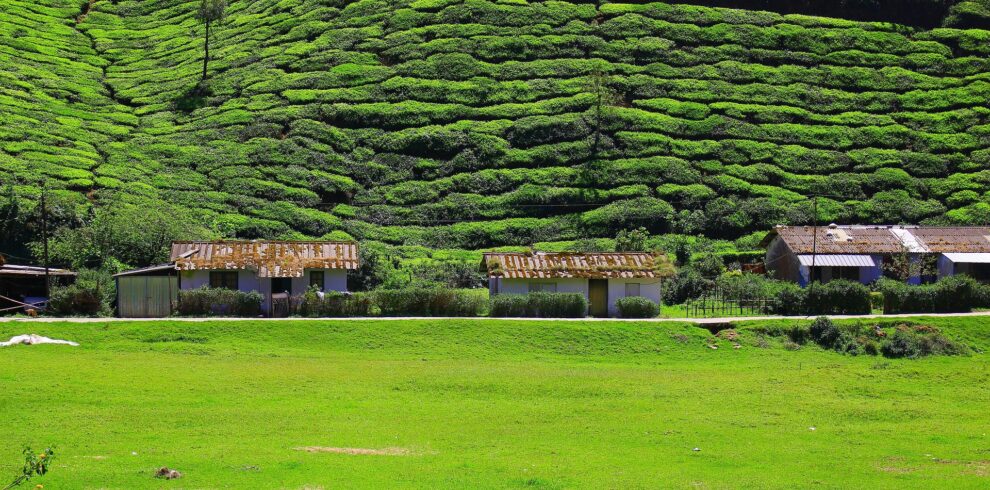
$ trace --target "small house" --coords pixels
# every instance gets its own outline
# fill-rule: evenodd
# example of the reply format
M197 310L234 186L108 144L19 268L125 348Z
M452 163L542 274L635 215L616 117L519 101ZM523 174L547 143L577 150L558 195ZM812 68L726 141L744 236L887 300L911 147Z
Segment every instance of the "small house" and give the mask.
M530 252L526 253L483 253L482 269L488 276L490 295L505 294L525 294L533 292L570 292L583 294L589 300L589 314L596 317L617 316L616 300L630 296L641 296L659 304L661 300L662 279L673 274L673 268L665 256L651 253L624 252L618 253L569 253Z
M796 282L804 286L812 281L827 282L833 279L846 279L868 284L885 275L885 265L895 260L895 254L911 263L934 258L938 270L927 271L925 267L913 267L914 275L908 279L909 283L915 284L951 275L963 273L982 281L990 280L990 227L941 227L886 225L831 225L821 227L801 226L777 226L761 243L766 247L765 266L777 278Z
M355 242L313 241L224 240L220 241L173 241L169 263L122 272L116 275L118 314L122 317L167 317L174 309L179 291L204 287L233 289L246 292L257 291L263 296L262 310L269 315L287 314L288 301L291 296L302 294L310 287L314 286L323 291L347 291L347 271L358 267L358 248Z
M52 285L64 285L73 281L76 276L75 272L63 269L53 268L46 268L37 266L5 264L0 260L0 314L23 312L30 309L42 310L47 306L46 275Z
M172 243L170 259L178 272L179 290L193 289L205 286L216 288L228 288L247 292L256 291L263 295L262 311L272 314L273 300L284 299L304 292L312 285L324 291L347 291L347 271L358 268L358 247L355 242L339 241L321 241L225 240L221 241L181 241Z
M914 236L926 253L937 254L937 276L941 277L959 274L966 274L981 282L990 282L990 227L919 227L911 232Z

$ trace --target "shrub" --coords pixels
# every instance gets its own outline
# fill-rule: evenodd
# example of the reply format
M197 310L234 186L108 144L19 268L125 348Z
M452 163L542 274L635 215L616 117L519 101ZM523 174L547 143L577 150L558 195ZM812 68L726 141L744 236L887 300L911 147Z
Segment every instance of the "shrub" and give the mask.
M809 332L813 341L822 346L828 348L832 348L840 336L840 331L833 321L826 317L822 316L816 318L809 327Z
M381 315L388 316L401 316L405 315L426 316L455 316L472 317L477 316L483 311L485 300L482 296L469 291L437 288L431 289L408 288L392 290L378 290L371 293L374 304L380 308Z
M805 312L806 291L797 284L786 282L777 284L772 294L776 301L772 302L771 310L769 313L780 315L799 315Z
M53 314L65 316L110 316L112 312L111 305L115 296L115 283L108 273L101 271L88 269L80 271L74 283L66 286L56 286L52 288L47 310Z
M618 299L615 303L621 318L653 318L659 315L660 309L658 304L644 297L634 296L636 297L625 297Z
M845 280L834 280L827 283L808 288L808 294L806 302L810 314L869 314L871 310L870 290L864 285L857 282Z
M904 357L911 358L932 355L959 355L967 352L966 347L947 338L936 328L923 325L913 325L903 324L897 326L894 331L882 344L880 350L885 357L898 358Z
M246 292L222 288L211 288L204 286L200 288L188 290L179 290L178 296L177 314L184 316L200 316L207 315L251 317L261 315L262 294L256 291Z
M683 267L678 270L677 275L664 285L663 292L663 302L666 304L681 304L690 299L700 297L703 293L711 288L713 282L703 277L701 273L691 267Z
M884 313L954 312L968 312L975 306L980 306L985 298L985 287L978 284L973 278L963 275L944 277L933 284L912 286L899 281L885 279L878 282L878 287L884 298Z
M338 317L371 316L372 299L368 293L344 293L333 291L323 293L322 298L315 288L311 288L301 295L292 299L291 314L307 317Z
M490 306L490 317L529 317L552 318L581 318L586 316L588 305L587 300L583 294L577 293L557 293L536 292L523 295L504 294L492 296Z

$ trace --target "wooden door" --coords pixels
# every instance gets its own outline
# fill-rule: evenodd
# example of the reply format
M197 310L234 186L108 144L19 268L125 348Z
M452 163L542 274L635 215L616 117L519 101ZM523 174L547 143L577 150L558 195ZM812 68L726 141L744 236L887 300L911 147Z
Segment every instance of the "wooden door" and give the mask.
M593 317L608 317L608 281L604 279L589 279L589 314Z

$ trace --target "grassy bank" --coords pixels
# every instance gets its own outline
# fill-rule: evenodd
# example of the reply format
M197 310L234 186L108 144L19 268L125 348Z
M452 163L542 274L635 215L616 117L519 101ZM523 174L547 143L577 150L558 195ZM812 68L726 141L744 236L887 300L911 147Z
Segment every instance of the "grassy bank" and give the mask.
M715 338L701 328L679 324L481 321L335 321L47 324L0 324L0 338L30 332L81 342L82 346L22 346L0 349L0 411L7 421L0 430L0 475L15 475L22 444L58 446L53 472L37 482L52 488L139 488L167 486L151 474L163 464L186 473L168 486L191 488L448 487L808 487L980 487L988 484L988 358L982 352L990 343L990 329L980 317L929 321L972 349L973 355L906 360L843 356L808 344L792 351L784 348L785 340L756 335L771 322L742 323L737 341ZM295 450L307 446L385 450L385 454L347 454Z

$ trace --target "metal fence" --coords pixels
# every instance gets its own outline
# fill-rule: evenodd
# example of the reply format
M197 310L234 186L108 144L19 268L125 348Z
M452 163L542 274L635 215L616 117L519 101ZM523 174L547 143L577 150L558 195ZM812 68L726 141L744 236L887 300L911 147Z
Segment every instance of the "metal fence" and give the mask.
M777 302L776 298L761 295L755 296L738 297L721 290L719 287L715 286L698 298L686 303L686 316L702 318L709 317L748 316L758 316L770 314L776 310Z

